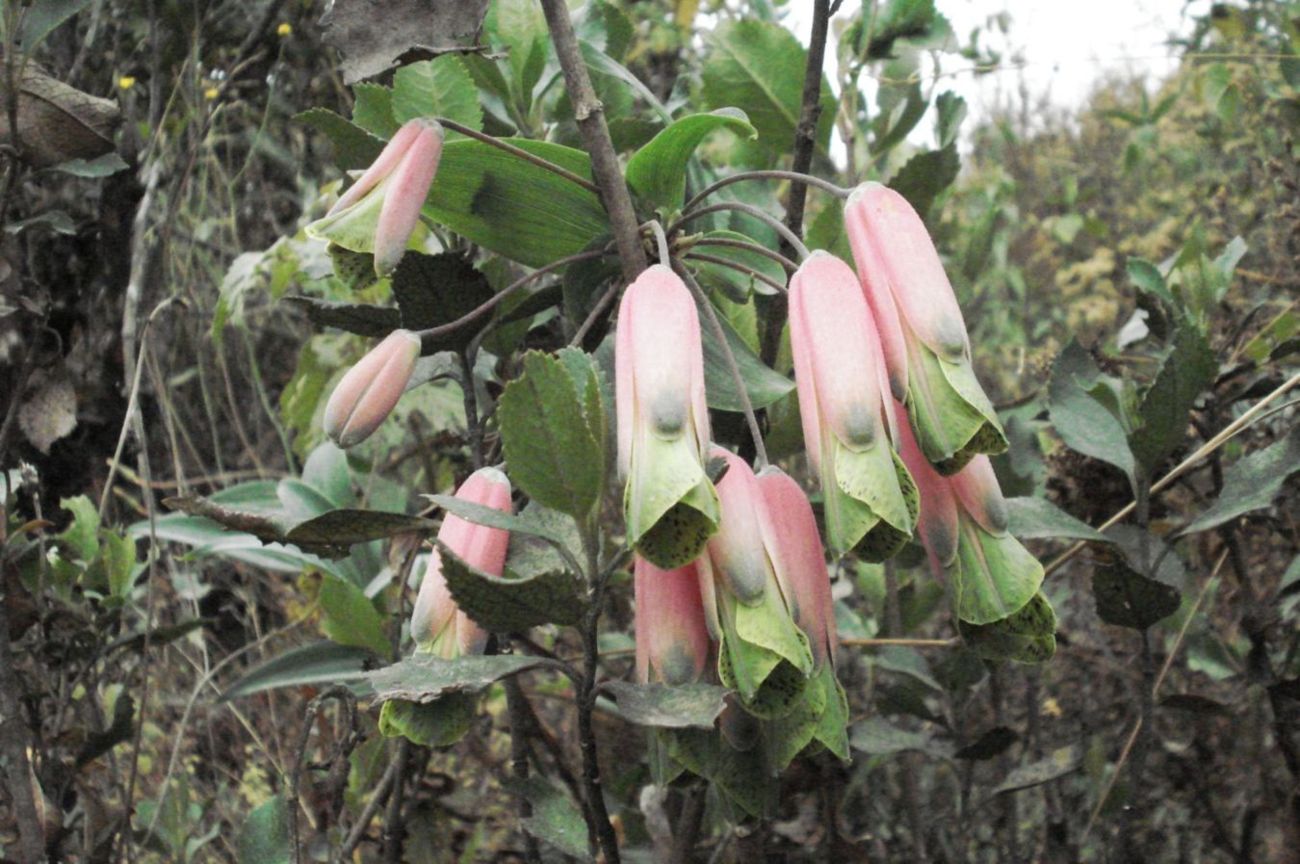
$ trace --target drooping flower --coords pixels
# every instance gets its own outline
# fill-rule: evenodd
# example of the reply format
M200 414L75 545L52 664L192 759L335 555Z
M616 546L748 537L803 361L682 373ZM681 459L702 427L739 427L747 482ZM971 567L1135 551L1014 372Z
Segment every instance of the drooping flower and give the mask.
M687 287L668 267L657 265L649 267L627 288L619 310L615 351L619 473L625 479L624 510L629 544L659 568L672 569L686 565L698 556L708 538L718 529L719 513L718 495L705 472L705 454L709 439L709 423L704 390L703 353L696 308Z
M927 460L943 474L955 474L976 455L1003 452L1008 445L995 411L973 372L966 328L953 291L936 250L920 216L900 194L878 183L868 182L855 189L845 207L845 227L866 297L875 318L894 396L907 406L915 435Z
M805 692L803 709L783 723L790 731L768 736L783 747L773 756L781 768L814 738L842 759L848 760L847 726L849 719L847 697L835 674L835 655L838 642L830 580L821 541L811 506L799 484L781 470L771 466L758 473L758 485L767 511L764 521L764 541L790 613L809 641L815 667Z
M838 554L857 549L866 560L881 561L895 554L912 535L917 511L916 488L893 448L887 399L888 382L874 322L854 273L842 260L819 250L808 257L791 279L788 298L790 335L806 449L814 468L820 472L829 545Z
M710 455L726 460L727 470L716 486L723 514L718 532L707 541L705 554L696 562L709 632L719 644L718 671L723 684L736 690L745 709L756 715L766 717L781 716L794 708L814 667L808 639L795 622L777 574L776 561L791 558L774 548L782 524L772 518L755 474L743 460L722 448L714 447Z
M634 587L636 618L636 661L637 677L640 682L676 685L699 682L703 677L712 651L701 598L699 575L694 563L672 570L662 570L644 558L637 555L634 566Z
M409 330L400 329L392 332L348 371L336 386L327 403L323 419L324 432L340 447L347 448L363 441L373 433L395 407L410 380L421 351L421 339Z
M442 573L442 559L436 547L430 557L411 617L411 632L418 651L449 658L482 652L487 640L487 633L456 605ZM444 518L437 536L438 541L468 565L488 575L500 577L503 573L510 533L502 529L475 524L449 513ZM457 498L508 513L512 510L510 483L506 475L496 468L486 467L475 471L454 494Z
M988 456L977 455L960 471L948 477L938 473L925 458L909 426L904 407L895 402L900 433L900 455L915 478L920 494L920 535L936 574L946 574L959 620L979 626L1005 619L1023 608L1037 593L1044 577L1043 567L1008 530L1008 511Z
M419 215L436 173L441 154L444 134L441 125L429 118L417 118L407 122L397 131L372 164L340 198L325 216L307 227L307 233L356 252L373 252L375 272L380 276L387 276L396 268L419 219Z

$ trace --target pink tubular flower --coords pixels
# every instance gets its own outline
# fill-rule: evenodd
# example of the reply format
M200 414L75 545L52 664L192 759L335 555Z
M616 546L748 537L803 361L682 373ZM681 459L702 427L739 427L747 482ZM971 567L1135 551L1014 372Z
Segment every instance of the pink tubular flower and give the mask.
M695 560L709 536L718 529L718 496L705 472L704 452L709 440L709 423L704 391L703 355L696 308L688 289L668 267L657 265L649 267L627 288L619 310L615 353L619 472L625 480L624 509L629 544L658 567L671 570Z
M335 388L326 405L323 421L324 431L339 447L347 448L361 442L371 435L392 411L406 388L421 352L421 339L411 331L399 329L391 333L347 372Z
M325 217L307 227L309 235L325 239L356 252L373 252L375 272L385 277L395 269L414 230L437 169L443 145L443 129L437 122L427 118L417 118L407 122L394 135L374 162L338 200Z
M442 574L440 551L434 548L415 603L411 621L411 632L420 652L451 658L467 654L482 653L488 634L456 605ZM493 576L502 576L509 539L508 531L472 523L452 514L446 514L437 536L438 541L471 567ZM486 467L474 472L455 493L457 498L508 513L512 511L511 488L508 478L496 468Z
M660 683L675 685L699 682L703 678L710 655L711 647L701 599L699 577L694 563L672 570L663 570L637 555L634 566L634 586L636 617L636 660L637 678L642 683Z
M895 402L900 432L900 455L912 473L920 493L919 532L935 572L947 574L959 620L972 624L988 624L1008 617L1024 607L1038 591L1044 577L1043 567L1008 530L1008 517L1005 501L987 456L975 456L963 470L947 478L936 471L925 458L910 428L904 407Z
M900 194L878 183L868 182L855 189L845 207L845 227L865 294L878 329L894 397L907 405L914 433L927 460L946 476L958 471L977 454L1002 452L1008 446L994 409L973 373L966 328L954 294L935 247L919 215Z
M696 562L709 632L719 644L718 670L722 683L737 690L744 709L759 716L780 716L795 708L814 667L808 641L793 619L776 567L778 561L794 560L798 553L783 554L775 548L786 527L771 515L755 474L743 460L718 446L710 454L727 462L727 470L717 485L722 517L718 532L707 541L706 553Z
M891 445L891 419L887 406L888 381L874 323L855 274L842 260L821 250L811 254L789 281L789 318L790 336L806 450L821 479L829 544L837 554L857 549L866 560L881 561L895 554L912 536L917 509L915 487Z

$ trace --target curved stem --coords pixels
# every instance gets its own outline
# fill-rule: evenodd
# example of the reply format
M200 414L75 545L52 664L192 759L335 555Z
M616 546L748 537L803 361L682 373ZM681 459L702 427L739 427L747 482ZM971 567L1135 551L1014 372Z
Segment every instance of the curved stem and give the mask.
M740 202L725 202L707 206L684 214L668 227L668 234L673 233L684 223L695 218L717 212L734 211L745 213L767 224L791 246L802 259L807 257L809 252L798 236L793 233L790 229L770 214L757 207Z
M798 270L798 264L780 253L767 248L756 243L729 238L702 236L691 241L689 246L713 246L735 248L740 249L764 256L780 264L787 270L792 272Z
M664 266L670 266L670 260L669 247L664 229L658 220L653 220L640 227L644 228L649 227L656 239L660 261Z
M610 286L594 306L575 333L569 343L570 346L580 346L590 330L599 319L610 303L619 293L620 287L616 282Z
M700 201L717 191L734 183L753 180L770 179L780 179L793 181L817 187L841 199L848 197L852 190L815 176L797 171L775 170L756 170L742 172L725 177L713 183L690 199L683 208L684 212L692 210Z
M704 253L692 252L685 255L685 259L707 262L728 268L762 282L782 293L787 291L786 286L757 270L724 257L711 255Z
M456 330L480 317L492 309L513 292L523 287L533 280L577 262L602 257L607 253L603 250L591 250L564 257L542 267L509 284L479 306L453 321L424 330L416 331L415 335L419 336L425 343Z
M523 149L507 143L503 140L443 117L435 117L436 122L446 128L511 154L559 176L599 196L601 191L594 183L543 158L530 153Z
M692 291L703 310L713 336L718 342L737 390L737 394L754 444L757 467L758 471L768 465L767 454L755 413L742 375L713 306L707 296L687 268L679 262L674 262L674 269Z

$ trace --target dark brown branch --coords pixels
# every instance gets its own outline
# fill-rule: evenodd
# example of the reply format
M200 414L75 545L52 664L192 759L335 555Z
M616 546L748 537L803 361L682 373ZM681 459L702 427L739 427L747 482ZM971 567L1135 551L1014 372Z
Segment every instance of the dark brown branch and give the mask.
M38 862L44 860L44 832L37 808L28 753L28 731L22 717L17 676L11 655L7 607L0 593L0 753L5 759L6 785L11 799L14 818L18 829L19 841L14 851L23 861Z
M592 161L592 169L605 208L610 218L612 231L619 254L625 282L631 282L646 268L647 264L639 233L639 223L609 133L601 103L594 92L565 0L542 0L542 5L580 133Z

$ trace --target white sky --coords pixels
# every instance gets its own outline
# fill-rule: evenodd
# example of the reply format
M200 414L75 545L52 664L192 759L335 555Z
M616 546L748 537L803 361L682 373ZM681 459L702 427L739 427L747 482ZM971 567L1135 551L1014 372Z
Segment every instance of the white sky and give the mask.
M978 44L1001 50L1004 68L982 76L956 70L968 69L972 63L954 55L944 57L945 80L938 90L951 89L965 97L969 108L968 129L1000 102L1016 93L1023 84L1031 95L1047 93L1053 104L1066 109L1083 103L1093 83L1108 71L1125 71L1148 74L1151 86L1177 66L1173 50L1164 44L1171 34L1186 35L1191 31L1191 17L1207 13L1211 0L978 0L936 0L937 10L948 18L961 42L966 43L969 32L1003 11L1010 15L1010 25L1005 36L986 26ZM805 45L811 25L811 0L789 0L789 22ZM846 0L835 20L846 20L860 5L860 0ZM1017 54L1022 63L1012 61Z

